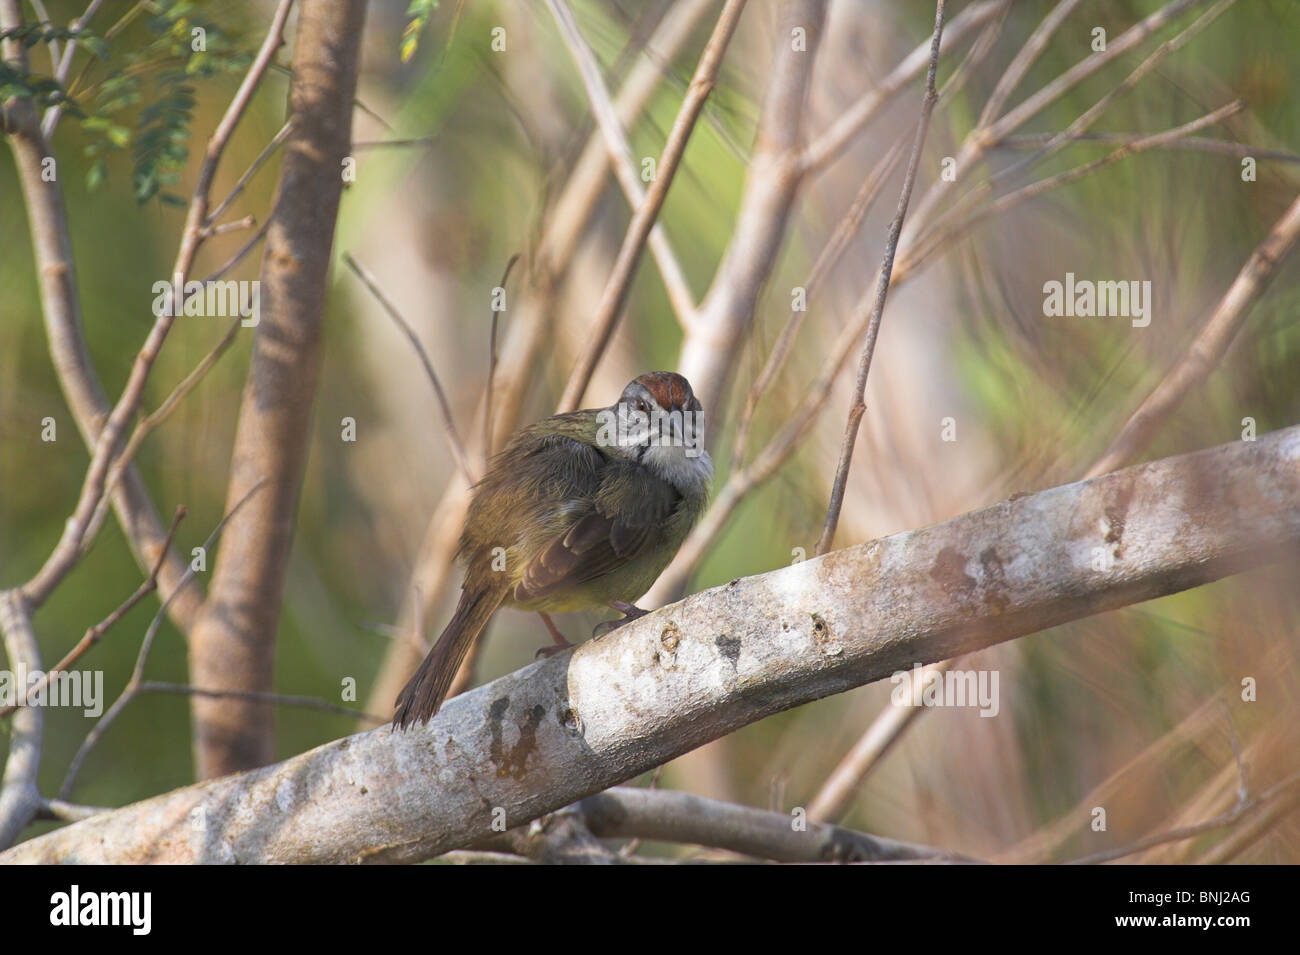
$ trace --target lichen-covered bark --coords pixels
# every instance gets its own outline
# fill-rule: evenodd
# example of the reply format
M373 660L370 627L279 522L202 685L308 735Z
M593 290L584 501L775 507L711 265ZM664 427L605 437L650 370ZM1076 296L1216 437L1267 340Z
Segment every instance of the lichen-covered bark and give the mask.
M885 677L916 662L936 661L1082 617L1195 586L1298 551L1300 540L1300 430L1300 425L1264 437L1157 462L1002 502L947 521L701 592L566 654L535 664L450 701L428 726L401 735L384 728L338 740L280 764L171 792L29 841L0 856L0 862L305 862L416 861L489 837L497 810L511 827L609 787L772 713Z

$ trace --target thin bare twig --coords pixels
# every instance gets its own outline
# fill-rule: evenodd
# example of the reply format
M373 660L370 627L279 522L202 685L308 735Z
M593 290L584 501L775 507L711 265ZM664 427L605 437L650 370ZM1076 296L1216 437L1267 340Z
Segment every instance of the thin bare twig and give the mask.
M266 236L276 211L276 207L273 207L260 227L235 254L218 268L208 277L207 282L214 282L223 277L240 263Z
M974 69L984 61L992 50L1004 27L1011 11L1014 0L1006 0L996 11L958 65L939 89L936 110L942 109L964 86ZM954 31L961 14L945 30L945 40Z
M431 135L426 137L402 139L367 141L353 142L352 147L353 151L365 149L410 147L421 146L432 146L437 142L439 137Z
M207 216L205 224L210 227L240 194L251 179L262 166L287 138L292 131L293 118L285 122L269 143L263 149L237 181L231 191L218 205L216 209Z
M169 605L197 573L192 562L187 568L181 582L163 602L149 624L139 650L131 677L121 693L88 734L75 755L60 787L58 798L67 799L77 776L85 760L96 744L123 709L138 693L147 659ZM227 524L264 484L264 480L256 483L223 517L203 543L202 548L204 552L209 552Z
M909 161L896 213L890 227L878 279L872 314L862 352L855 389L855 401L850 411L823 530L815 552L819 556L830 550L841 510L859 424L865 411L865 389L889 286L895 253L915 181L930 119L938 95L935 84L943 27L945 0L938 0L924 97Z
M1060 0L1050 13L1045 16L1006 67L985 104L977 123L977 127L984 128L992 124L1001 112L1010 96L1033 64L1040 56L1061 24L1083 0Z
M257 227L257 221L255 216L249 215L234 221L206 226L202 230L205 237L212 237Z
M484 389L484 429L482 442L484 467L485 472L493 452L493 388L498 359L497 343L499 312L494 308L491 313L489 341L489 359L487 377ZM510 273L520 256L517 252L508 260L498 287L504 290Z
M390 717L367 713L341 705L333 704L315 697L268 692L201 688L186 684L155 681L144 681L136 689L141 693L151 692L178 695L190 695L214 698L230 698L310 709L367 721L380 725L390 722Z
M65 86L71 67L78 40L71 38L65 44L54 75L56 82L61 86ZM63 103L58 103L48 107L42 121L41 134L47 140L53 136L63 109ZM75 32L85 29L102 4L104 0L91 0L83 14L71 23L70 28Z
M594 54L582 35L566 0L547 0L555 21L575 63L609 155L611 167L630 207L635 211L645 203L645 193L641 187L632 152ZM696 305L683 271L660 223L654 223L648 238L648 244L657 264L671 306L680 324L685 328L694 320Z
M1251 157L1263 161L1273 161L1291 164L1300 164L1300 154L1278 149L1267 148L1245 143L1201 137L1187 137L1166 143L1159 148L1176 151L1192 151L1241 157ZM1133 143L1143 138L1143 134L1115 132L1087 132L1074 137L1074 142L1085 143L1089 142L1107 145L1124 145ZM1025 134L1006 137L1000 144L1001 148L1019 150L1037 150L1055 137L1053 133Z
M243 320L235 319L229 325L225 334L189 375L181 381L155 411L143 417L136 426L122 451L115 458L102 495L90 522L85 537L94 540L105 517L111 494L131 464L143 441L152 431L166 420L179 404L206 376L233 343ZM274 206L266 221L235 255L209 276L206 282L217 281L240 262L265 236L275 212Z
M744 7L744 0L728 0L706 45L656 167L656 177L633 216L596 310L589 346L580 357L569 379L559 404L560 413L576 409L599 360L610 340L626 300L641 251L666 197L696 120L714 85L723 56ZM554 0L548 0L557 19L565 16L567 11Z
M107 631L149 594L157 590L157 578L180 522L186 514L186 507L178 506L166 539L151 572L133 593L106 617L86 630L80 641L52 668L44 672L38 680L24 691L24 700L14 702L0 709L0 719L7 717L35 695L41 693L60 672L67 670L96 644L100 641Z
M183 313L183 291L156 320L135 359L126 386L100 432L74 513L68 520L59 542L38 573L21 589L33 608L43 603L84 552L86 530L105 490L108 473L128 425L139 404L149 375L176 316ZM260 50L207 145L172 273L181 289L204 237L202 231L208 207L208 197L218 163L234 130L246 110L281 41L292 0L281 0Z
M111 40L132 23L148 6L150 0L136 0L128 10L111 25L104 35L106 41ZM90 69L96 61L93 57L85 62L70 86L65 83L60 84L66 86L69 96L74 96L79 90Z
M1195 861L1202 865L1220 865L1231 861L1269 832L1281 819L1300 808L1300 790L1293 790L1284 797L1273 800L1250 816L1249 820L1235 828L1220 842Z
M989 218L1003 214L1024 202L1038 197L1052 190L1079 180L1099 170L1136 154L1160 147L1181 137L1219 123L1244 110L1244 103L1237 99L1210 113L1185 124L1142 137L1122 145L1107 155L1030 184L1004 195L946 228L936 224L933 230L916 240L899 262L899 271L905 275L914 272L956 238ZM967 195L981 191L978 186Z
M931 44L927 42L919 45L888 74L861 97L826 130L807 144L799 158L800 169L809 174L820 171L842 154L855 137L929 61ZM986 0L966 7L949 25L941 42L950 45L957 42L970 32L1005 10L1006 6L1001 0Z
M1119 97L1133 88L1145 77L1218 18L1236 0L1220 0L1217 4L1189 26L1158 47L1141 62L1125 79L1109 90L1065 129L1052 136L1033 154L994 172L951 204L943 216L927 227L926 237L912 244L920 245L939 232L946 222L956 221L965 209L992 194L999 184L1051 156L1084 134ZM1161 143L1143 143L1142 148L1158 148ZM962 227L969 227L969 218Z
M37 819L50 821L75 822L103 813L111 811L111 807L101 807L76 804L57 799L43 799L36 815Z
M1034 32L1008 69L999 85L1005 85L1005 93L991 110L986 107L980 121L965 138L955 160L951 180L941 179L935 182L919 200L911 222L902 239L904 251L899 263L900 272L912 249L915 237L932 226L936 210L947 201L954 183L964 181L967 173L985 154L1031 118L1085 79L1162 28L1192 5L1206 0L1172 0L1108 43L1104 51L1092 53L1022 102L999 119L994 118L1027 70L1037 58L1064 16L1072 9L1078 0L1063 0L1045 22Z
M349 253L345 252L342 257L346 265L354 272L400 329L416 351L434 391L442 417L448 442L465 479L471 486L476 480L467 452L456 427L450 405L433 365L417 334L379 285L374 276Z
M1159 845L1191 839L1211 831L1233 825L1244 817L1279 797L1294 793L1300 786L1300 773L1296 773L1257 796L1238 801L1229 811L1203 822L1151 835L1129 845L1088 855L1065 863L1072 865L1094 865L1108 862L1144 851Z
M1199 705L1176 725L1149 744L1074 802L1072 806L995 858L995 863L1024 864L1044 864L1052 861L1055 855L1078 831L1090 817L1088 812L1091 807L1107 804L1116 797L1124 780L1136 769L1155 765L1167 758L1180 746L1191 744L1212 726L1220 699L1212 697Z
M1186 28L1155 49L1123 80L1104 95L1091 107L1078 117L1066 128L1055 135L1035 153L995 173L989 180L992 185L1049 157L1090 128L1115 100L1132 89L1171 55L1176 52L1198 35L1231 6L1237 0L1220 0Z
M1251 307L1267 287L1281 261L1293 250L1300 235L1300 200L1298 196L1246 262L1185 354L1169 371L1128 420L1119 434L1085 476L1093 477L1115 469L1132 460L1150 442L1169 413L1189 391L1198 386L1222 357L1240 329Z
M100 525L106 516L109 503L109 495L133 460L145 438L168 418L175 409L202 380L233 343L241 323L241 319L234 319L220 341L174 389L156 410L140 419L123 449L115 460L106 483L105 495L101 499L88 527L87 538L92 540L97 536ZM163 547L160 553L165 557L167 548Z
M939 848L903 842L818 822L796 830L789 813L759 809L678 791L618 786L582 800L577 807L590 831L600 838L634 837L700 845L779 862L872 862L906 860L925 860L935 862L971 862L976 860Z
M53 23L42 0L29 0L38 18L37 24L44 26L48 30L53 27ZM60 47L57 38L50 36L48 40L48 51L50 55L52 72L57 70L60 59Z
M808 304L826 276L836 265L860 226L862 221L903 154L904 141L900 139L885 154L869 172L848 210L820 252L804 285L805 309L792 308L790 316L748 393L744 406L738 419L732 453L733 468L740 463L758 403L781 370L806 315Z
M835 824L848 813L858 792L870 773L925 707L891 705L885 706L828 776L806 808L809 821ZM908 677L923 686L931 679L942 674L954 664L954 659L930 664Z
M983 147L996 143L1089 76L1094 74L1104 66L1146 40L1192 6L1207 0L1172 0L1108 43L1104 51L1091 54L1044 86L1000 118L986 125L982 124L979 139Z
M179 383L155 411L143 417L137 424L125 446L115 459L106 484L105 491L88 526L86 538L94 540L106 515L110 494L128 469L145 438L168 418L179 404L206 376L233 343L243 320L235 319L229 325L225 334L189 375ZM274 206L266 221L235 255L209 276L206 282L215 282L241 261L265 236L275 212Z

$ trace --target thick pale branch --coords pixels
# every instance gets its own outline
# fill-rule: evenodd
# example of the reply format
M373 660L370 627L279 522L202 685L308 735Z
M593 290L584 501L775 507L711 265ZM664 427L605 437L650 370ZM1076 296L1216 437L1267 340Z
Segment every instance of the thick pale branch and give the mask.
M8 848L40 809L41 797L37 787L43 736L43 711L41 707L22 707L13 719L7 757L0 780L0 848ZM31 626L30 611L20 590L0 591L0 634L10 671L19 671L24 668L29 672L40 671L41 663L38 644Z
M690 380L707 414L720 421L731 374L746 332L751 326L761 292L774 267L790 221L796 195L803 178L803 129L814 62L826 13L825 0L789 0L780 11L780 21L760 123L730 241L699 309L697 319L682 345L677 370ZM795 27L805 31L806 49L795 49L790 38ZM657 586L651 602L663 602L667 593Z
M910 666L951 657L1083 617L1207 583L1268 561L1294 556L1300 546L1300 425L1261 438L1160 461L1003 502L936 524L706 591L629 624L611 635L531 666L451 700L428 726L400 735L385 728L337 740L280 764L185 788L72 825L0 854L3 862L298 862L417 861L491 837L498 808L512 827L619 783L765 716L885 677Z

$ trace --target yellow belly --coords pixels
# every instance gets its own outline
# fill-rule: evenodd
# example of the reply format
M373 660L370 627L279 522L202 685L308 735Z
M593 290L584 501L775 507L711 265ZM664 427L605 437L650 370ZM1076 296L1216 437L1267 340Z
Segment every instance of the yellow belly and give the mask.
M527 601L515 601L512 591L502 604L525 610L552 613L578 612L598 607L608 607L615 601L633 602L649 590L675 552L674 548L661 548L644 555L632 564L619 569L616 573L602 576L542 597Z

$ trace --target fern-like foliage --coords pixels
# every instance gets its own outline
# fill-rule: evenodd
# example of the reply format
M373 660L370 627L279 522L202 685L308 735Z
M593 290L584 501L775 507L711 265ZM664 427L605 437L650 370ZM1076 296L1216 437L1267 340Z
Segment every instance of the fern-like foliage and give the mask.
M197 84L215 75L243 73L253 54L242 47L241 40L211 14L230 10L231 5L213 0L150 0L135 7L102 36L87 30L60 29L44 24L28 24L7 34L21 39L29 48L59 40L74 39L92 58L65 90L52 76L19 72L0 63L0 100L15 96L29 96L40 109L59 104L66 115L79 121L89 140L84 152L89 160L86 185L93 190L108 182L108 156L117 150L130 152L132 193L141 204L155 198L166 204L185 205L186 200L168 189L179 181L187 163Z

